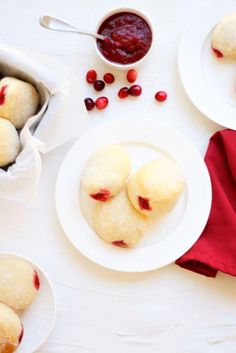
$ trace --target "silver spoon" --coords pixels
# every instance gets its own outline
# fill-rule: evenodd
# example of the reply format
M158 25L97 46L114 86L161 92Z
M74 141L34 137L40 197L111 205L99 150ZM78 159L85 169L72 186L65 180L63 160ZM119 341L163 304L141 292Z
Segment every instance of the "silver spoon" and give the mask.
M41 26L50 30L65 32L70 32L85 35L91 36L96 39L104 40L106 37L103 36L98 34L89 32L87 31L83 31L79 29L75 26L71 24L67 23L63 20L52 16L46 15L42 15L40 18L39 22Z

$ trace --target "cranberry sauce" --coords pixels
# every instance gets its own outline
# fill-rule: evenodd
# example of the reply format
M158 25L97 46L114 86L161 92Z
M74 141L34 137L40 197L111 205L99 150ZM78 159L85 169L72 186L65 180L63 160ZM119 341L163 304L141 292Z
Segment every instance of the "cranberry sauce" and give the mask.
M128 64L136 62L143 58L150 48L152 40L152 32L147 22L141 17L135 14L127 12L120 12L109 17L102 23L98 31L98 33L106 37L104 41L98 40L97 43L98 47L101 52L109 61L122 64Z

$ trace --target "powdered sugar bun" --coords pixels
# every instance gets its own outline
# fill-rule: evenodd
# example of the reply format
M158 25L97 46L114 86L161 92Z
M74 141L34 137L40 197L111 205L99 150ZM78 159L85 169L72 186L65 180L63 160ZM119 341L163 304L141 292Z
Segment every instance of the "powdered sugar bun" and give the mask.
M2 167L14 162L20 150L20 146L21 146L19 137L17 132L14 126L10 121L0 118L0 167Z

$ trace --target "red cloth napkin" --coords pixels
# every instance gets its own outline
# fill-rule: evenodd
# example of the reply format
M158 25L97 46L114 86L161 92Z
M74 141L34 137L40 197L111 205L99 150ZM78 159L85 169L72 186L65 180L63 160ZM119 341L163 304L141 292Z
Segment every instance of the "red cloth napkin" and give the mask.
M207 152L205 157L205 161L210 174L212 185L212 206L208 221L202 235L189 251L175 262L182 267L209 277L215 277L218 270L234 276L236 276L236 131L226 129L218 132L211 137Z

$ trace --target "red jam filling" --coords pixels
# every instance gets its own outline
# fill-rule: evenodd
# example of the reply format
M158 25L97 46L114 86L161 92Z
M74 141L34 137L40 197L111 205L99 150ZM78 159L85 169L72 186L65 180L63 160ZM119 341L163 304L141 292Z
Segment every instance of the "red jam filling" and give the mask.
M35 269L34 271L34 276L33 280L34 286L36 289L37 290L39 290L40 286L40 282L39 277Z
M96 200L99 201L105 202L109 200L110 198L110 191L105 189L101 189L99 192L94 194L90 194L91 197Z
M0 91L0 105L3 105L5 101L6 92L7 86L7 85L6 85L2 87Z
M112 244L119 247L127 248L129 246L122 240L118 240L120 241L113 241Z
M22 323L21 325L22 329L18 340L19 344L20 344L23 338L24 334L24 329Z
M98 40L97 43L98 47L101 52L109 61L123 64L127 64L136 62L145 56L151 46L152 38L151 30L147 22L141 17L135 14L127 12L120 12L109 17L102 23L98 31L98 33L106 37L104 41Z
M149 199L141 197L142 196L138 196L138 203L141 210L146 210L151 211L151 208L149 203Z
M212 49L217 58L222 58L223 56L223 55L219 50L212 47Z

